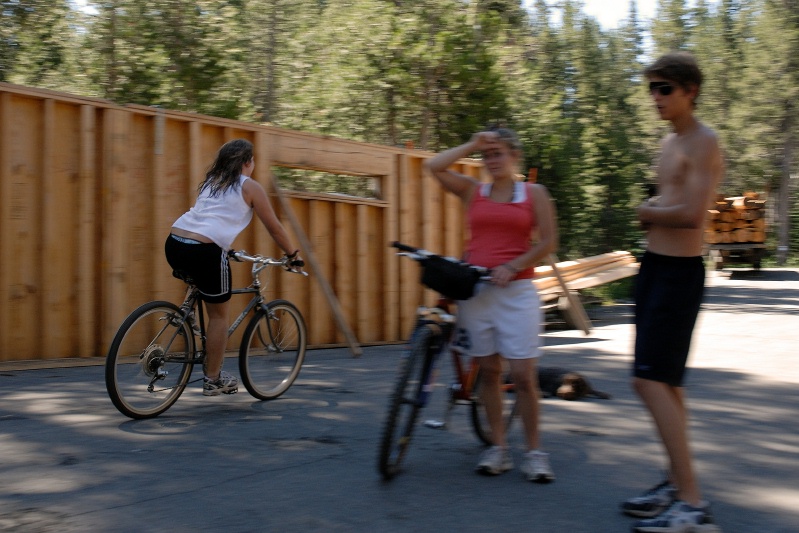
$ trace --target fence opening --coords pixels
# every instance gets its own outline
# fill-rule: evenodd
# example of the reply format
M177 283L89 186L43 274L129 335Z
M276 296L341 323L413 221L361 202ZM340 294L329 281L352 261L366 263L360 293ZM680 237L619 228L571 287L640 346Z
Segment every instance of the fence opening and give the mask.
M271 168L274 178L281 189L290 191L344 195L368 199L381 199L380 180L379 176L373 176L338 174L315 170L292 168L275 166Z

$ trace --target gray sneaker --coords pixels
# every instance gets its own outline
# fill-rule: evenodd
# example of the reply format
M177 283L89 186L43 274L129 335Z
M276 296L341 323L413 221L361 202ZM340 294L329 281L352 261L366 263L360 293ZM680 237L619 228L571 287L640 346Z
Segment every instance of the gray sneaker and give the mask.
M222 394L235 394L238 390L238 379L234 376L226 372L222 371L216 380L209 380L206 376L203 381L203 396L216 396Z
M478 464L476 468L477 472L487 475L498 475L513 468L513 461L509 451L505 448L498 446L492 446L483 452L480 457Z
M669 480L665 480L640 496L632 498L622 503L622 509L623 513L634 517L649 518L659 515L672 505L676 498L676 488Z
M548 483L554 481L555 477L552 471L549 461L549 454L539 451L528 451L524 457L524 461L521 466L521 470L526 476L529 481L540 483Z

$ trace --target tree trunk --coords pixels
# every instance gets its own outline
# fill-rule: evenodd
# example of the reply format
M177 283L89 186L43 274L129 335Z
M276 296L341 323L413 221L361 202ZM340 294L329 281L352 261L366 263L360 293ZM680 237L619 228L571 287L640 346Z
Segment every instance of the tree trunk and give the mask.
M105 6L108 11L108 22L109 26L107 40L107 46L108 76L104 93L104 97L110 100L113 100L117 92L118 75L117 74L116 41L116 30L117 26L116 7L115 2L111 2Z
M778 212L779 227L777 260L780 267L786 263L789 251L790 233L790 185L791 171L793 164L793 155L795 140L793 136L793 127L795 120L794 114L795 110L793 102L788 101L786 105L786 114L783 122L782 133L784 137L784 144L781 168L780 193Z
M261 105L262 117L263 122L270 123L274 121L275 105L276 98L275 94L276 88L276 64L275 57L277 49L278 13L278 9L277 0L270 4L270 10L268 24L268 43L266 51L265 87L264 88Z

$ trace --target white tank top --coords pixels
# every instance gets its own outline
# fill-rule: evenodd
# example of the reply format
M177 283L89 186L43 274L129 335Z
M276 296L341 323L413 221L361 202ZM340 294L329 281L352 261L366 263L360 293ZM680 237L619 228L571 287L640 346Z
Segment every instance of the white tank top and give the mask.
M241 174L238 186L232 186L214 197L210 196L210 188L206 188L199 194L196 204L173 224L173 227L202 235L210 239L224 250L229 250L238 234L248 226L252 218L253 209L244 200L242 194L243 185L248 178Z

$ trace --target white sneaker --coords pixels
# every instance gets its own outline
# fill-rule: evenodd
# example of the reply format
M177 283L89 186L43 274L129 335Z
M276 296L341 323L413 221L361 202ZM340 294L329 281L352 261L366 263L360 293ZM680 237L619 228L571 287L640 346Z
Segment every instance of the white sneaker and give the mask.
M644 518L651 518L660 514L670 507L671 507L675 500L677 491L675 486L667 479L650 489L640 496L631 498L622 503L622 511L629 516Z
M549 454L541 451L534 450L525 453L524 460L521 467L521 471L525 474L528 480L540 483L548 483L556 479L549 464Z
M702 502L699 507L693 507L683 501L675 500L673 504L664 512L658 516L640 521L632 528L635 533L721 533L721 529L715 524L707 502Z
M222 371L216 380L209 380L206 376L203 381L203 396L216 396L222 394L235 394L238 390L238 379L234 376L226 372Z
M487 475L498 475L513 468L513 461L509 452L506 448L498 446L492 446L482 453L476 468L477 472Z

